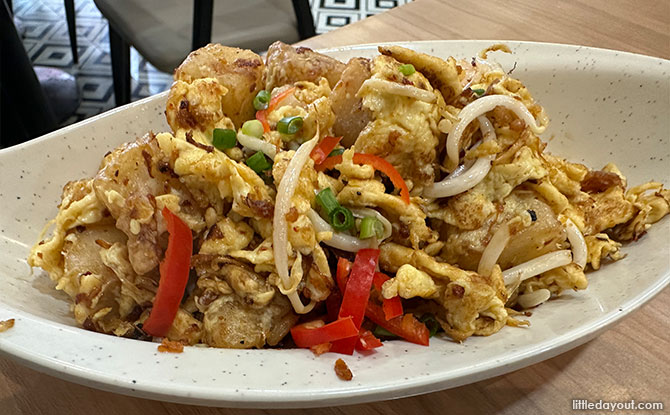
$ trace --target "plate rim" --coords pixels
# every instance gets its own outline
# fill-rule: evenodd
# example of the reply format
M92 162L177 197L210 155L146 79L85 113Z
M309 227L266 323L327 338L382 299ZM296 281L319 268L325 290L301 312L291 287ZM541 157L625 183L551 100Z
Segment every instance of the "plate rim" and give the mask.
M316 396L304 395L298 396L296 392L274 391L270 394L261 390L245 391L245 396L237 400L233 392L225 392L216 397L177 395L161 391L159 386L150 383L133 385L117 384L114 376L85 371L75 364L69 365L41 356L37 359L19 346L11 343L0 337L0 355L9 357L28 367L83 385L126 395L176 402L232 407L265 408L271 407L280 408L317 407L340 402L346 397L358 403L417 395L467 384L511 372L558 355L585 343L644 305L670 285L670 273L666 273L640 293L615 309L586 325L582 325L560 336L558 343L555 338L536 344L532 349L513 353L512 360L505 359L504 364L491 360L484 366L472 371L465 371L454 376L447 376L447 372L435 373L395 385L382 387L378 389L362 387L354 390L342 389ZM501 43L556 48L579 48L606 54L619 54L630 59L649 59L669 63L669 59L636 53L588 46L558 43L511 40L482 40L478 39L462 40L444 40L402 41L370 43L315 49L320 52L331 53L371 48L382 45L428 45L461 44L486 45ZM10 155L13 151L34 145L95 122L100 119L166 97L170 91L160 93L102 113L78 123L68 126L19 145L0 150L0 158ZM23 320L34 320L46 325L59 325L70 328L74 327L53 322L0 303L0 312L21 315ZM109 337L99 333L83 333L90 334Z

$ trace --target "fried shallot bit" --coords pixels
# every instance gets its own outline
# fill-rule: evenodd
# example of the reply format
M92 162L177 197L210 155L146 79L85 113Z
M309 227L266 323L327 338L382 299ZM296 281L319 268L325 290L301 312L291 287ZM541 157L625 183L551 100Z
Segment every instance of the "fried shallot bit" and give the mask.
M337 375L341 380L347 381L351 381L353 377L353 375L351 371L346 364L341 358L336 360L334 368Z
M274 206L269 202L265 200L258 200L251 196L252 195L247 195L244 200L249 208L256 214L261 217L266 218L272 218L274 210Z
M96 239L95 242L96 244L105 249L107 249L111 248L112 244L108 243L108 242L101 239Z
M329 352L332 346L332 343L328 342L324 343L323 343L313 346L311 346L310 349L314 354L315 356L319 356L325 353Z
M590 193L600 193L614 186L623 186L620 176L615 173L603 171L590 171L581 182L581 190Z
M193 133L189 131L185 133L185 138L188 143L203 150L204 150L209 153L213 152L214 148L214 147L200 143L194 140L192 134Z
M166 338L163 338L162 343L158 346L157 351L164 353L182 353L184 349L184 344L178 341L172 341Z
M15 320L13 319L7 319L9 320L0 321L0 333L4 332L8 330L14 326Z

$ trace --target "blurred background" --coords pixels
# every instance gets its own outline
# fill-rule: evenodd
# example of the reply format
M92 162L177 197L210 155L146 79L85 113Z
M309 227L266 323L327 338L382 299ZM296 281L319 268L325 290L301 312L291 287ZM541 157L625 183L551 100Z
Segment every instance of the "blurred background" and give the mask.
M0 28L2 74L0 85L2 91L0 145L6 147L98 114L122 104L156 94L169 88L172 81L171 70L194 48L212 41L262 52L276 39L291 43L347 25L406 3L412 0L201 0L188 1L173 0L0 0Z

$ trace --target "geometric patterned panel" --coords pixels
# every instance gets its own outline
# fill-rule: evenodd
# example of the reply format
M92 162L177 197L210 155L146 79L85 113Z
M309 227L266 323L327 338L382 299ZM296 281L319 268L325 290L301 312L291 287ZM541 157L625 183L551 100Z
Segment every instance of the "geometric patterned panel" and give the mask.
M56 67L75 76L82 98L81 103L75 114L62 124L66 125L103 112L114 107L113 87L107 23L92 0L75 0L79 63L75 65L72 59L67 25L63 0L13 0L14 15L20 22L25 50L34 65ZM310 0L317 33L320 34L382 12L406 3L412 0ZM172 82L172 75L159 71L143 58L135 49L131 47L131 92L133 100L143 98L163 91L169 88Z
M370 16L386 11L390 9L410 2L412 0L310 0L312 8L312 14L319 34L356 22Z

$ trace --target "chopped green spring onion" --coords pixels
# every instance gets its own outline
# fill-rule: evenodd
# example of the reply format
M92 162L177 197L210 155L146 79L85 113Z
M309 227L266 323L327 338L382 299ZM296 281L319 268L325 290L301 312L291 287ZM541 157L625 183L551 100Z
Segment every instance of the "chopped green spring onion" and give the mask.
M268 108L271 96L269 92L265 90L260 90L257 94L253 101L253 105L256 110L264 110Z
M477 88L479 89L472 89L473 93L474 93L479 96L481 96L485 94L485 89Z
M277 124L277 131L283 134L292 135L297 133L301 129L303 125L303 121L302 117L296 116L290 117L285 117L280 120Z
M263 124L258 120L249 120L244 122L241 130L243 134L254 137L258 138L262 137L264 131Z
M429 331L429 337L433 337L441 328L441 326L434 316L430 313L426 313L421 316L420 321L425 324Z
M399 338L399 336L398 336L393 333L392 333L381 326L378 325L373 329L373 333L376 337L381 338Z
M336 199L331 188L327 188L320 191L316 196L316 202L320 205L333 228L338 231L344 231L352 228L354 224L354 218L352 213L349 209L342 207Z
M345 149L343 148L337 148L333 150L328 154L328 157L336 156L339 155L343 154L343 153Z
M235 131L231 129L227 129L215 128L213 131L213 146L220 150L232 148L237 144L237 135Z
M401 66L400 64L399 70L403 75L408 76L409 76L415 73L415 67L411 64L402 64Z
M246 164L251 168L257 173L260 174L263 172L272 168L272 164L260 150L246 160Z
M341 206L337 206L334 210L330 212L329 217L330 223L336 231L342 231L347 230L352 228L354 224L354 218L352 212L348 209Z
M382 223L378 219L374 217L364 217L361 222L360 227L359 239L366 239L375 236L379 239L381 239L383 235L384 231L384 227Z
M323 209L326 215L329 216L331 212L339 206L340 206L335 197L330 187L322 190L316 195L316 201Z

